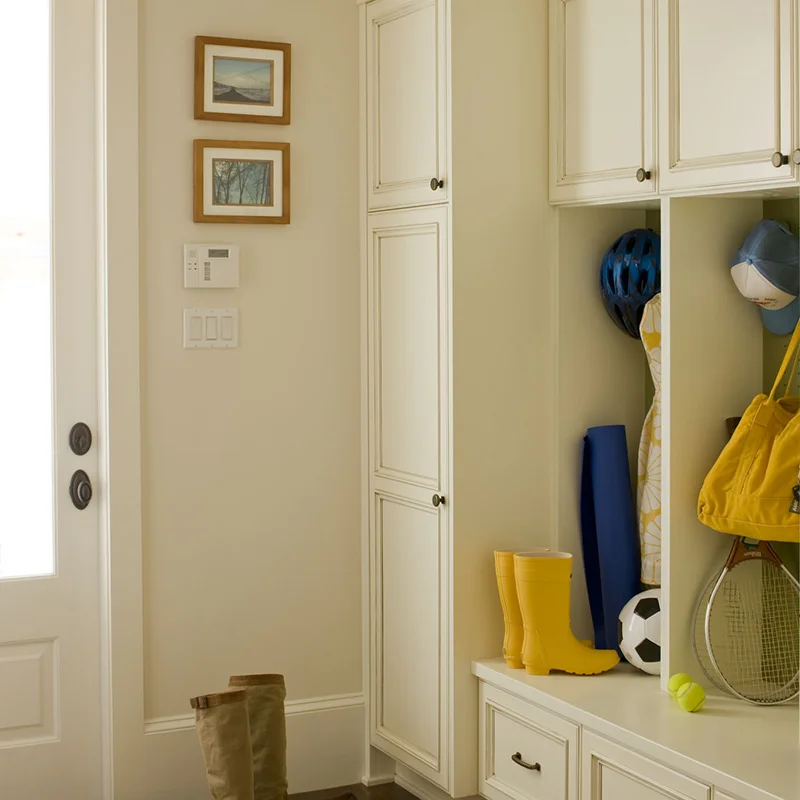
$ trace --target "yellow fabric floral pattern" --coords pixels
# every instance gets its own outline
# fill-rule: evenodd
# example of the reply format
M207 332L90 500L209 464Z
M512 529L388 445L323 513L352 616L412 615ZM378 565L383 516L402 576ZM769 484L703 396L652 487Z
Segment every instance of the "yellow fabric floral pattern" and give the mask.
M649 585L660 585L661 577L661 294L649 301L645 307L640 328L641 337L648 360L655 389L653 402L645 420L640 441L638 458L637 502L638 523L642 557L641 578L642 582Z

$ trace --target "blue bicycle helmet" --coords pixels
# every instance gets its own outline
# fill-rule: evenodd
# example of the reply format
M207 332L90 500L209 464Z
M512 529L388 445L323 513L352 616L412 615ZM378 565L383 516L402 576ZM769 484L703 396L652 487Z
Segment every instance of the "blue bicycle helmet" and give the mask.
M645 304L660 292L660 236L651 230L637 229L623 234L608 250L603 259L600 272L600 286L604 305L608 314L618 327L633 338L640 339L639 329Z

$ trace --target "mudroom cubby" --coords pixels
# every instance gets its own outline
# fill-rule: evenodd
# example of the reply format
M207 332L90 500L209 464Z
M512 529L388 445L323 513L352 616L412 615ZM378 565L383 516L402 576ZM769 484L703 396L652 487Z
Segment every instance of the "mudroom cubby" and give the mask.
M598 266L607 247L625 230L646 226L662 234L662 670L660 680L622 664L606 675L584 678L566 675L532 676L508 668L500 657L474 663L473 670L481 682L480 794L495 800L521 796L538 800L543 784L508 767L509 752L518 750L526 761L541 753L541 769L558 769L562 780L554 797L570 800L633 800L688 797L745 800L800 800L797 699L781 706L754 706L722 694L707 681L693 653L692 638L696 601L710 578L723 565L733 538L707 528L697 520L698 491L727 441L726 417L740 416L756 394L770 389L789 339L765 332L757 306L742 297L731 278L730 261L754 224L765 218L781 220L797 231L798 199L775 199L765 192L733 197L676 197L631 204L559 209L555 259L558 266L556 293L557 381L555 463L556 522L551 547L574 553L572 611L573 629L579 637L591 637L592 629L580 555L579 483L582 436L590 425L625 424L634 483L638 436L649 404L648 369L641 343L623 335L607 317L598 288ZM686 715L665 691L670 674L687 672L704 685L711 699L701 714ZM782 545L778 549L789 569L797 571L797 545ZM565 758L579 740L577 765ZM545 737L559 746L539 747L535 737ZM795 373L791 383L797 393L799 377Z

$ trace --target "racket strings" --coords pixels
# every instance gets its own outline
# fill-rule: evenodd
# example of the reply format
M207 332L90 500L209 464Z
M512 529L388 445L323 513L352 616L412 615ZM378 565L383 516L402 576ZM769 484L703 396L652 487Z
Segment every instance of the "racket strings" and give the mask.
M756 702L779 702L797 695L800 664L800 603L796 587L780 568L769 562L751 560L735 566L725 575L710 610L708 643L721 676L737 693Z

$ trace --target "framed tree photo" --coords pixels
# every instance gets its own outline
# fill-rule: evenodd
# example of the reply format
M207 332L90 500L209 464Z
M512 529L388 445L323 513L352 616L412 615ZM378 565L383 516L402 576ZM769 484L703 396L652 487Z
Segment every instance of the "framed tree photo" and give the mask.
M214 140L194 140L194 221L210 223L290 224L290 145L286 143L274 143Z
M286 125L290 124L291 96L291 44L237 39L197 36L195 40L195 119Z

